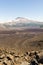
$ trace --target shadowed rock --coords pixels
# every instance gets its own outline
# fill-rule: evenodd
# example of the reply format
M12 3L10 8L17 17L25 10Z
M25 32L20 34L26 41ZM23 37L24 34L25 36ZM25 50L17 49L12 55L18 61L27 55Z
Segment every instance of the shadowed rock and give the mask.
M30 63L30 65L38 65L38 63L36 59L32 59Z
M7 57L8 60L13 60L9 57Z
M3 62L4 65L7 65L7 63Z
M43 64L43 58L41 58L41 60L40 58L38 62L42 64Z

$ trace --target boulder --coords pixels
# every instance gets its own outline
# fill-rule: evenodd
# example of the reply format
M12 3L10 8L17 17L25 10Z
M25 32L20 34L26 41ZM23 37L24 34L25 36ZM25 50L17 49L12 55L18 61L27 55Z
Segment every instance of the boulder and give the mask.
M36 59L32 59L30 62L30 65L38 65L38 63Z

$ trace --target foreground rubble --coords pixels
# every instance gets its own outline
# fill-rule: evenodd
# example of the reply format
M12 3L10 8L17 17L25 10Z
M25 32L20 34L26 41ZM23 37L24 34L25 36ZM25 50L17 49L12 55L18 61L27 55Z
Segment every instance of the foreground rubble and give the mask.
M43 50L39 51L36 51L26 52L21 55L16 54L15 52L4 50L0 50L0 65L43 65Z

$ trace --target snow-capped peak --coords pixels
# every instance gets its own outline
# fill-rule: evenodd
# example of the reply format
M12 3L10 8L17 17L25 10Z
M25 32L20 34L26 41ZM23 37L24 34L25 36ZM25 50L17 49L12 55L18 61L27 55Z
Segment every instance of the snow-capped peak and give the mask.
M26 18L21 17L17 17L14 21L17 23L30 23L30 21Z

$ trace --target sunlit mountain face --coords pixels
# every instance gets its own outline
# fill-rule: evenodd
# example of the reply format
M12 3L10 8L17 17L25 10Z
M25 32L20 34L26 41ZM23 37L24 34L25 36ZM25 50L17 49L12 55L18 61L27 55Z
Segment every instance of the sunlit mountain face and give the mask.
M0 22L0 29L4 30L2 29L4 29L8 30L6 29L43 29L43 22L36 21L30 20L26 19L28 18L17 17L16 19L11 21L10 23L10 21L6 23L1 24Z

